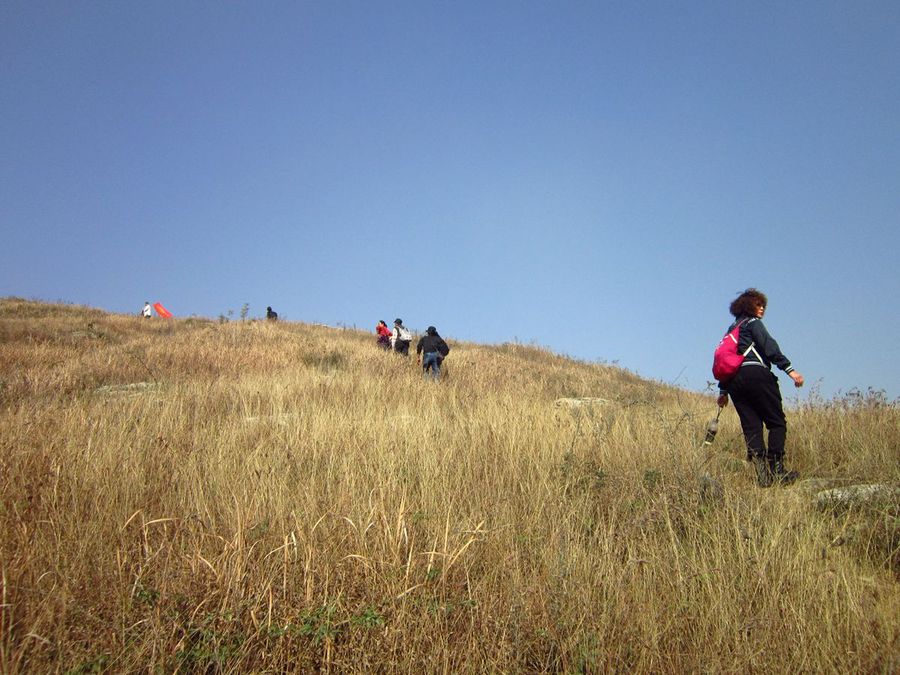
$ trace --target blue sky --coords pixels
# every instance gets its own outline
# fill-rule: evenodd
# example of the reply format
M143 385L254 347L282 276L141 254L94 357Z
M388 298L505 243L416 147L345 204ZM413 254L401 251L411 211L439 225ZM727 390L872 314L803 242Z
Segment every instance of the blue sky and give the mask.
M897 249L900 244L900 2L888 2L264 2L2 2L0 9L0 294L72 302L136 313L144 300L161 301L177 316L217 316L248 303L253 317L271 305L286 319L366 327L401 316L413 329L435 324L445 337L492 343L518 339L583 359L613 362L648 377L699 390L707 383L713 348L729 323L728 304L741 289L756 285L770 296L766 324L789 358L823 396L871 386L900 397ZM782 375L785 396L798 395Z

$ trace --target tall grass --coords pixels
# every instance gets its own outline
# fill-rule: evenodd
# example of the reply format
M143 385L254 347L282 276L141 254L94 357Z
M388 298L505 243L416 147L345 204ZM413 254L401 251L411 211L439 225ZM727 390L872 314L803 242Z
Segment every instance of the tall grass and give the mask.
M737 419L728 411L714 446L700 445L706 420L715 410L712 398L645 381L617 368L574 362L535 347L454 343L443 382L425 382L412 361L376 350L373 335L297 324L141 320L78 307L0 300L0 668L4 672L149 670L227 672L293 671L714 672L895 672L900 667L897 502L823 513L804 485L760 491L749 478ZM800 408L789 413L789 463L803 474L831 481L900 484L900 417L896 406L875 396L860 396ZM608 403L573 408L554 405L556 398L602 396Z

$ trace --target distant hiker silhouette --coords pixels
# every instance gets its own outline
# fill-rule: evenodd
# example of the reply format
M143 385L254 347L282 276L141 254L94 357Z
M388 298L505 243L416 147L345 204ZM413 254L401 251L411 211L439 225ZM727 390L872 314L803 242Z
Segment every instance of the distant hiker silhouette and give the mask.
M748 458L753 464L756 471L758 484L762 487L769 487L775 482L788 485L799 477L796 471L786 471L783 461L787 426L777 377L771 371L772 363L789 375L797 388L804 384L804 377L795 369L766 329L761 320L767 307L767 297L757 289L749 288L738 296L731 304L729 310L735 318L723 340L729 339L728 334L737 328L736 353L743 357L733 376L720 377L718 405L725 408L730 395L738 414L747 446ZM763 424L768 429L768 448L763 437Z
M427 374L431 371L431 375L436 381L440 376L440 370L442 361L449 353L450 349L446 343L440 336L434 326L428 326L426 333L418 342L416 347L417 359L417 363L421 363L424 373Z
M378 337L377 340L377 345L381 348L387 351L391 350L392 346L391 341L392 332L384 320L380 320L376 326L375 331Z
M152 308L149 302L145 301L145 304L142 310L141 315L146 319L152 317Z
M404 355L408 356L410 344L412 339L412 335L408 329L403 324L401 318L396 318L394 322L394 330L391 336L391 340L395 352Z
M269 321L277 321L278 317L277 312L273 311L272 307L267 306L266 310L266 319Z

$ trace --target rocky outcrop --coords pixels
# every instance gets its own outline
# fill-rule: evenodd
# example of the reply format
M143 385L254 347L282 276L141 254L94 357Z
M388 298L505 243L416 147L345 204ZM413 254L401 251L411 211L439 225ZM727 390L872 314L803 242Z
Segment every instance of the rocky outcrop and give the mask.
M577 408L594 406L607 404L611 401L607 399L596 397L579 397L575 398L560 398L555 400L554 404L556 407L567 408Z
M900 488L882 484L860 484L823 490L816 493L816 502L819 507L824 509L835 508L845 508L853 506L900 506Z

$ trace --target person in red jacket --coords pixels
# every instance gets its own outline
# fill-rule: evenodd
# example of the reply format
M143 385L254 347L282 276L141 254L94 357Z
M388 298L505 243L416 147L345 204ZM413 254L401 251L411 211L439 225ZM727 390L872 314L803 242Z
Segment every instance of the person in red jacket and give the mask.
M378 337L377 342L378 346L387 351L391 350L391 338L392 332L384 320L380 320L377 325L375 330Z

